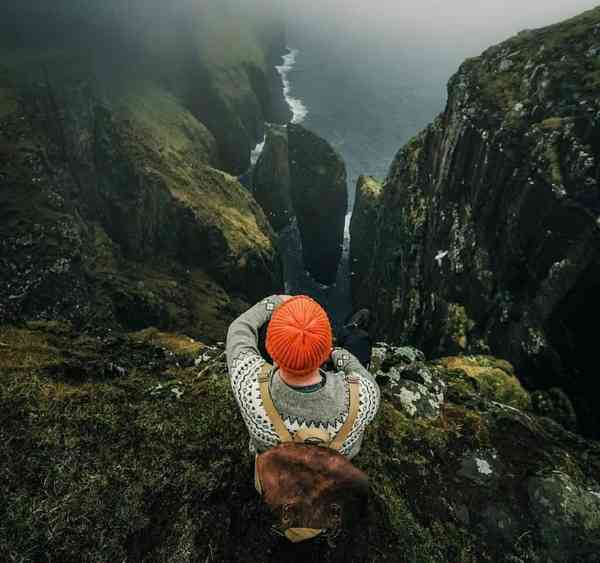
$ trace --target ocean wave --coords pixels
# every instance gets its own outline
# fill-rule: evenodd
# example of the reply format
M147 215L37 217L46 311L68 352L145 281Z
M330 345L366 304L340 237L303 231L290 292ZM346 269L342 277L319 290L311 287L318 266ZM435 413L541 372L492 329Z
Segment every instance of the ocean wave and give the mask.
M299 51L295 49L288 48L289 53L283 56L283 64L275 67L282 78L283 86L283 91L284 97L292 113L292 118L291 123L296 124L302 123L308 115L308 109L301 99L296 98L291 95L291 84L288 75L293 69L295 65ZM262 141L257 144L251 153L251 166L255 165L263 151L266 137L263 137Z
M264 135L262 141L255 146L251 153L251 165L254 166L257 162L259 158L263 151L266 140L266 135Z
M288 75L294 68L299 51L296 49L292 49L288 48L289 53L283 56L283 64L275 67L282 78L284 89L284 97L292 112L292 118L291 123L296 124L302 123L306 118L308 114L308 109L304 103L298 98L293 97L291 94L291 84Z

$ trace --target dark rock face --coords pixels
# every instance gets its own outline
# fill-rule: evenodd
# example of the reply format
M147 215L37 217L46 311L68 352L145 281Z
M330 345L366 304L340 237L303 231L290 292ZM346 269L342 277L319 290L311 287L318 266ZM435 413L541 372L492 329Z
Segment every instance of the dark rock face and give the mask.
M253 171L253 193L276 231L281 231L296 219L300 236L304 266L314 280L326 285L332 284L335 280L342 252L345 215L347 211L347 191L345 166L341 158L326 141L299 125L290 124L286 127L268 125L264 149Z
M365 278L373 257L375 233L379 219L380 199L382 191L382 185L376 179L366 176L360 176L357 183L356 192L356 198L350 224L351 239L350 243L351 287L353 303L363 302L360 296Z
M355 464L368 474L372 490L367 515L354 532L335 539L293 544L269 531L273 521L253 487L253 458L248 449L247 432L229 386L222 343L210 346L191 338L150 329L133 333L84 333L63 322L34 322L15 327L0 326L0 441L3 456L0 484L0 557L3 561L32 560L182 561L299 562L310 561L351 562L416 561L428 562L565 561L597 563L600 544L600 446L528 411L528 396L508 363L491 357L452 357L429 363L420 351L378 343L374 350L377 377L384 384L380 411L368 430Z
M252 187L254 196L263 209L270 223L277 232L290 224L295 216L291 195L291 186L290 169L288 153L288 135L286 126L268 125L266 133L265 146L253 170Z
M318 282L329 285L335 281L336 275L342 252L345 216L347 211L347 190L345 165L338 153L324 140L301 126L289 124L288 129L289 151L289 162L291 181L291 196L302 240L304 262L307 269Z
M539 388L561 387L568 394L577 412L581 431L598 437L600 416L595 404L600 388L594 332L590 330L600 316L600 194L599 185L600 133L597 60L600 37L600 8L561 24L521 34L464 63L449 84L449 100L445 112L398 153L383 188L372 262L361 286L354 293L356 305L375 308L380 334L395 340L415 343L431 354L489 350L514 362L526 383Z

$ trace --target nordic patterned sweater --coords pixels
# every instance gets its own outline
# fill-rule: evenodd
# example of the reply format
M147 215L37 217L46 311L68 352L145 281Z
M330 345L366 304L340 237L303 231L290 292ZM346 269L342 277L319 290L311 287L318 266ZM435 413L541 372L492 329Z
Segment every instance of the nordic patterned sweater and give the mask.
M273 403L291 434L311 427L326 431L332 440L348 416L350 390L344 374L352 373L359 376L359 409L357 419L339 452L351 459L359 452L366 426L372 421L378 409L380 400L380 390L374 378L350 352L338 347L332 353L332 359L339 372L321 372L325 376L325 384L316 390L308 392L291 387L281 379L277 365L270 372L270 390ZM284 301L280 296L275 295L264 299L239 316L229 327L226 346L227 363L233 392L250 435L250 450L254 453L263 451L278 444L279 439L261 402L258 379L261 369L265 362L258 349L258 332L261 326L270 320L273 311Z

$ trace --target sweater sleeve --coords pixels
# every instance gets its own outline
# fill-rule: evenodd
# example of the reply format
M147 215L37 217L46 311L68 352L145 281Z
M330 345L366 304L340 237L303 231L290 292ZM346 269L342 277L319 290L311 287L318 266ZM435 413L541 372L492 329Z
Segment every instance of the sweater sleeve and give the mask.
M228 330L226 344L226 354L229 373L232 373L235 363L251 355L260 356L258 344L259 335L258 334L260 327L269 321L274 310L284 301L282 297L278 295L273 295L262 300L249 309L232 322Z
M356 357L344 348L337 348L332 351L331 356L336 369L344 371L345 374L357 374L361 379L361 397L365 402L365 410L368 414L366 417L365 423L371 422L378 410L380 402L380 389L375 378L361 363Z

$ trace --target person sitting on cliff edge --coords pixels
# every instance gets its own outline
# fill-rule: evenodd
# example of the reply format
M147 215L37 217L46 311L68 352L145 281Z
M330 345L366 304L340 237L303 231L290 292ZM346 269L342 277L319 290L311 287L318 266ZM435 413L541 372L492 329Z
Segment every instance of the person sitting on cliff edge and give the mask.
M351 504L354 492L359 497L364 491L365 476L348 461L359 453L366 427L376 415L380 402L380 390L373 376L348 349L332 348L332 331L328 315L317 302L307 296L273 295L262 300L237 318L229 327L226 346L227 363L232 389L250 436L250 451L256 455L255 472L255 487L283 523L280 528L291 541L301 541L342 525L348 513L355 509L344 505ZM266 348L275 365L266 362L259 350L259 331L267 323ZM331 494L329 504L317 497L325 490L333 491L342 481L347 490ZM329 359L337 371L327 371L321 368ZM334 483L322 483L324 479L333 479Z

